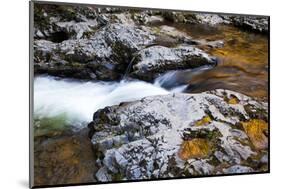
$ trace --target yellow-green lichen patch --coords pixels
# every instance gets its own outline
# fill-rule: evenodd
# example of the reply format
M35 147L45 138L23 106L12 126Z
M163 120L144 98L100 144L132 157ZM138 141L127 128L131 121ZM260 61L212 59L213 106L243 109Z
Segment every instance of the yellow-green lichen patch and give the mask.
M209 142L205 139L198 138L194 138L194 139L188 141L184 141L181 145L180 149L178 154L181 159L185 160L193 158L202 158L206 157L210 154L211 150L211 146Z
M259 119L253 119L246 122L242 122L242 125L246 133L250 139L255 148L259 150L266 149L268 148L268 139L267 135L268 129L268 123L263 120Z
M238 98L236 96L232 95L231 96L228 100L228 104L230 104L234 105L239 103L240 102Z
M210 116L207 115L205 116L200 120L196 121L195 124L197 126L202 126L210 124L210 123L212 120Z

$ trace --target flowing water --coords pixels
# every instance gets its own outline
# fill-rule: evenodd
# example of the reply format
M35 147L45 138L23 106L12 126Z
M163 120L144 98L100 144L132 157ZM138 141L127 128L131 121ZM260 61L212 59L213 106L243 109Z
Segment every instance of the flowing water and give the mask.
M219 26L213 27L202 25L180 25L178 24L174 26L183 31L195 39L211 41L220 40L224 40L224 46L221 48L198 47L219 58L219 64L214 68L203 71L188 72L180 72L181 82L185 81L189 86L187 92L201 92L220 88L232 90L266 101L268 97L268 71L269 67L268 56L268 36L241 30L232 26ZM189 77L191 73L193 77Z
M104 107L118 104L121 102L126 102L140 99L147 96L160 95L168 94L172 92L181 92L187 87L179 85L170 89L166 89L161 86L166 84L165 78L168 78L172 74L169 72L157 78L154 84L135 80L127 81L129 80L123 80L119 82L104 82L100 81L94 82L77 81L68 79L60 79L48 76L40 76L35 78L34 83L34 107L35 119L40 120L42 126L42 120L46 122L46 124L50 123L54 127L59 127L63 125L71 125L77 128L84 127L86 123L91 121L94 112Z
M60 79L48 76L39 76L34 79L34 108L35 122L40 119L40 125L37 125L39 129L53 127L51 128L61 129L69 125L75 128L80 128L85 127L86 123L92 120L93 113L99 109L104 107L118 104L122 102L137 100L147 96L167 94L173 92L182 92L195 93L220 88L232 90L263 100L267 100L268 88L268 40L267 36L243 31L231 26L221 26L213 27L202 25L187 25L164 23L173 26L186 33L195 39L210 41L219 40L223 40L225 45L221 48L212 48L204 46L197 46L220 59L216 67L205 66L191 70L171 71L159 76L154 83L148 83L143 81L133 80L127 80L126 75L121 82L104 82L100 81L94 82L89 82L66 79ZM132 59L126 71L130 70L134 59Z
M59 78L47 76L37 76L34 80L34 121L35 177L36 184L57 183L57 179L61 180L64 184L68 182L73 183L89 182L95 168L95 161L90 140L87 136L88 132L86 127L88 122L90 122L94 113L98 109L128 101L138 100L146 96L163 95L171 93L182 92L195 93L220 88L233 90L263 100L267 100L268 88L268 40L267 36L246 32L230 26L224 26L212 27L201 25L187 25L164 23L176 27L196 39L201 39L209 41L220 40L224 40L224 47L220 48L209 48L205 46L197 46L220 59L216 67L205 66L194 69L168 72L155 79L154 83L150 83L136 80L129 80L127 76L131 69L134 59L131 60L122 81L110 82L104 82L100 81L90 82ZM74 170L69 176L65 174L69 169ZM46 177L46 172L50 175L53 177ZM44 163L44 167L38 166Z

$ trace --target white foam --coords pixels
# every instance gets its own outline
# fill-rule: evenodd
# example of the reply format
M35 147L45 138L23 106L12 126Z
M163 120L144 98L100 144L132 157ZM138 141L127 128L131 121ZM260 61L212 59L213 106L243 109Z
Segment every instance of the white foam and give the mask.
M85 82L62 79L58 79L48 76L40 76L35 78L34 83L34 112L36 117L54 117L63 114L67 116L67 120L74 125L79 125L78 123L91 121L94 112L104 107L118 104L121 102L126 102L140 99L144 97L156 95L164 95L169 93L169 91L163 88L158 84L153 84L141 81L104 82L100 81L94 82ZM180 92L185 88L183 87L171 90L171 92Z

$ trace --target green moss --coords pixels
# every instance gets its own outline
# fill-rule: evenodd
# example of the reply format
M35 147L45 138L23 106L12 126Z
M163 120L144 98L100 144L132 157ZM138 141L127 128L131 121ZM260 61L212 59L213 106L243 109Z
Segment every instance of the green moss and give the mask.
M85 64L82 64L77 62L73 62L69 64L71 67L82 68L84 68Z
M124 176L120 173L117 173L112 175L112 180L114 181L118 181L123 180Z
M51 117L35 118L34 121L34 135L35 137L39 136L48 135L54 135L58 134L64 130L65 130L67 126L67 122L66 121L67 117L66 114L62 114L57 116Z

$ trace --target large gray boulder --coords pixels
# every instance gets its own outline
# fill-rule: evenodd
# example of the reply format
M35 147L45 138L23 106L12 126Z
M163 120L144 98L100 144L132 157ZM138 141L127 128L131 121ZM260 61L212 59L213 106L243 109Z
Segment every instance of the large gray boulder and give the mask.
M137 101L124 103L102 109L94 114L93 121L89 124L91 141L97 158L97 163L99 170L96 175L97 180L102 181L144 179L202 175L226 174L262 171L267 170L267 164L264 160L267 155L268 140L267 135L267 104L258 102L244 95L235 92L224 90L216 90L199 94L175 94L147 97Z
M136 59L133 67L132 74L133 75L144 80L152 80L161 73L171 70L189 69L199 67L205 65L210 65L215 66L217 62L216 58L212 57L203 51L195 47L189 46L184 46L182 45L175 47L170 48L158 45L147 48L140 51L136 54Z
M47 73L53 75L67 77L73 75L72 77L78 76L78 78L89 79L93 79L95 78L105 80L112 80L120 78L124 73L129 63L132 58L132 54L143 48L154 40L155 36L151 34L147 28L143 26L135 26L120 24L110 24L97 31L93 36L88 39L67 40L60 43L55 43L45 40L36 40L34 43L34 48L35 54L34 58L35 64L35 73Z

